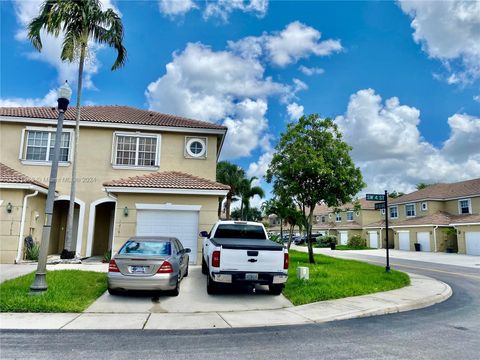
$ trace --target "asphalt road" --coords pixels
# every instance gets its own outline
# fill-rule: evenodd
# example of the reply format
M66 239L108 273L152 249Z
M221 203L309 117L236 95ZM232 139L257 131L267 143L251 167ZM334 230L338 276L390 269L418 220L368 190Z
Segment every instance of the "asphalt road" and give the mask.
M453 288L453 295L449 300L428 308L404 313L312 325L267 328L183 331L3 331L0 335L0 359L19 359L23 358L40 359L194 359L382 359L480 359L480 270L401 260L393 260L392 268L427 275L448 283ZM376 263L380 261L379 257L358 256L358 258Z

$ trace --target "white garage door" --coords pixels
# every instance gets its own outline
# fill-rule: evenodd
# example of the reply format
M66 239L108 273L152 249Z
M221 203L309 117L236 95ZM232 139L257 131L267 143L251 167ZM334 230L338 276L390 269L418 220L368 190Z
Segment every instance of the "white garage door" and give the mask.
M197 249L198 225L198 211L155 210L138 210L137 215L137 236L170 236L178 238L185 248L191 248L190 263L196 263Z
M339 232L340 236L340 245L347 245L348 241L348 232L346 231L341 231Z
M418 232L417 235L417 244L418 242L421 246L420 250L422 251L429 252L430 250L430 236L429 232Z
M402 231L404 232L399 232L399 249L409 251L410 249L410 242L409 231Z
M369 243L370 241L369 247L374 248L378 248L378 235L376 231L371 231L373 232L369 232Z
M480 232L465 232L466 248L466 254L469 255L480 255Z

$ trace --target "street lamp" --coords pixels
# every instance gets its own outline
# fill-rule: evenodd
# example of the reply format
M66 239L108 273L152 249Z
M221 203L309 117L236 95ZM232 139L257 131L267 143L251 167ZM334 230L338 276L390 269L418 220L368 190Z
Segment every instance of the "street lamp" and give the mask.
M46 266L49 244L51 229L54 204L55 191L57 178L59 157L60 157L60 148L63 126L64 116L68 106L71 97L72 91L67 81L58 90L58 110L59 110L55 140L49 183L48 191L45 209L45 221L43 229L37 268L34 281L30 288L32 294L39 294L47 290L46 273Z

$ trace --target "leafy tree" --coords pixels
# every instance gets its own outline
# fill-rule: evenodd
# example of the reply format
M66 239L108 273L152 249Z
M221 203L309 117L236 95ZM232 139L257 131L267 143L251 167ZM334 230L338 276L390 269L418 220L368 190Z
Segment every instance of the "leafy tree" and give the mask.
M77 89L75 137L73 155L71 191L65 242L65 250L70 251L72 244L72 235L77 173L77 149L79 141L79 130L82 84L84 64L88 51L88 44L89 40L112 47L116 50L117 56L115 61L111 68L112 71L121 67L126 63L127 53L123 45L123 25L119 16L114 10L110 9L103 11L99 0L47 0L41 5L39 15L32 20L28 27L28 36L34 46L38 51L42 51L41 33L42 29L56 37L63 33L64 37L61 55L61 60L70 62L79 61Z
M426 183L420 182L422 183L418 183L416 186L416 189L419 190L425 189L426 188L431 185Z
M253 221L261 221L262 219L262 212L258 209L256 207L252 207L247 210L244 209L243 212L239 209L236 209L232 211L231 215L232 219L236 220Z
M221 161L217 164L216 175L216 180L219 182L230 186L230 189L226 196L226 202L225 206L226 210L226 219L229 220L230 218L230 210L231 204L234 199L238 194L239 189L245 177L245 173L243 169L237 165L227 161ZM218 213L218 217L221 218L221 206L224 198L219 198Z
M397 198L404 195L404 192L398 192L394 190L395 191L390 192L388 196L390 197L388 198Z
M313 250L311 238L313 215L316 205L323 200L329 207L334 207L350 202L353 196L359 192L364 186L360 169L355 166L349 154L351 147L342 140L342 136L336 124L330 119L321 119L316 113L308 116L301 117L298 122L289 124L286 132L282 134L266 175L267 182L274 182L274 189L279 189L295 201L307 222L307 232L309 259L310 263L314 263Z
M241 206L240 208L241 214L248 213L250 206L250 199L256 195L257 195L261 198L264 198L265 194L264 190L259 186L252 186L253 181L257 180L257 177L253 177L249 179L243 178L238 189L238 194L240 198L241 202ZM242 214L241 219L246 220Z

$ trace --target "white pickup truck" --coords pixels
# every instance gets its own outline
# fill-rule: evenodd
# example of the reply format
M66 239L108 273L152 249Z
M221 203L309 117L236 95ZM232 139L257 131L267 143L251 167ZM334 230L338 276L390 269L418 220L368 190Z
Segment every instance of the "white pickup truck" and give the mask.
M276 295L280 294L288 277L288 250L282 245L269 240L263 224L255 222L237 221L219 221L213 227L210 233L203 231L200 235L204 237L202 253L202 272L207 275L207 292L211 294L216 293L219 284L257 284L268 285L270 293Z

